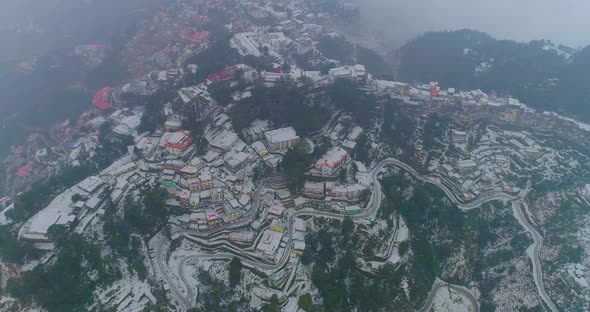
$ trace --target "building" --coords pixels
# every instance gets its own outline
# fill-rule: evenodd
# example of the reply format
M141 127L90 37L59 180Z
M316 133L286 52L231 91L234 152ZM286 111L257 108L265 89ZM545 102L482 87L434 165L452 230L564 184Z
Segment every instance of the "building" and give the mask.
M459 160L461 161L457 161L456 166L460 173L466 173L474 170L477 168L477 164L475 161L471 160Z
M124 190L119 189L115 189L111 194L111 200L113 204L117 205L122 199L124 195Z
M191 191L189 190L183 189L178 196L181 204L186 207L190 206L191 198Z
M230 81L236 80L236 76L237 70L243 68L240 66L236 65L234 66L228 67L220 71L209 74L207 78L206 84L208 85L219 82Z
M191 193L190 201L189 203L191 207L198 207L200 204L200 193L196 192L195 193Z
M324 176L332 176L336 175L348 158L348 154L343 148L339 147L335 147L331 149L315 163L314 167L314 171Z
M367 188L359 184L353 184L355 185L339 186L335 186L327 190L327 196L335 200L349 202L357 202L361 200L367 192Z
M207 31L201 31L188 36L188 40L194 43L201 44L207 42L211 35L211 33Z
M251 142L263 140L264 138L264 133L268 131L270 129L270 125L268 121L256 119L251 123L250 127L246 128L247 129L242 130L243 135L247 142Z
M346 214L355 214L360 213L361 210L359 205L353 205L345 207L344 212Z
M9 206L11 205L12 201L10 197L6 196L0 198L0 207L1 209L5 209Z
M182 154L190 147L192 143L192 139L188 131L180 131L172 134L166 139L165 144L166 151L173 155L178 156Z
M266 147L263 142L259 141L257 141L251 144L252 147L260 157L264 158L265 157L268 155L268 151Z
M199 169L195 167L191 166L185 166L180 170L180 174L186 179L196 178L198 177Z
M207 222L209 226L209 227L214 228L219 226L219 217L216 211L212 209L207 209L205 213L206 215Z
M283 237L283 233L278 232L271 230L265 230L256 248L256 249L269 259L274 259L276 255L280 245L280 243Z
M211 201L216 202L220 202L224 201L225 197L223 188L212 188L209 192Z
M225 218L223 218L226 223L230 223L234 222L240 218L241 216L241 212L239 209L235 208L230 205L224 205L223 207L224 217Z
M228 239L235 242L240 243L251 243L255 240L256 236L255 232L247 230L248 231L233 231L228 235Z
M527 159L532 160L538 159L543 153L543 152L541 149L537 148L525 148L520 151L522 152Z
M209 140L209 147L215 151L223 153L229 150L234 146L240 141L237 133L227 130L219 132L219 133Z
M271 206L269 210L269 214L276 217L281 217L283 214L285 209L281 204L277 202Z
M273 231L281 233L284 233L286 228L286 227L285 223L277 219L273 219L273 220L270 225L270 229Z
M311 198L318 199L322 199L324 198L326 193L326 189L330 187L331 183L317 182L306 181L304 185L303 194L308 197Z
M48 160L48 152L47 148L40 148L42 149L38 149L35 154L35 159L40 162L43 162Z
M104 184L104 180L100 179L101 178L94 176L92 176L87 178L78 184L78 188L90 194L94 193L94 192Z
M181 128L182 124L182 122L178 116L174 116L167 119L164 125L165 130L170 132L174 132L179 130Z
M468 136L466 132L465 131L453 130L452 131L452 139L453 143L455 143L462 144L467 142Z
M253 41L251 38L257 34L253 32L248 32L246 33L241 33L234 35L230 41L231 47L237 50L239 54L243 56L250 55L257 57L263 56L262 55L258 48L258 44Z
M294 204L296 209L303 209L305 207L306 203L306 199L303 197L298 197L294 199Z
M297 135L295 130L291 126L286 128L282 128L265 132L265 139L267 146L270 151L280 151L288 149L292 147L298 143L300 139Z
M248 165L250 159L250 155L244 152L238 152L240 153L236 153L228 154L224 159L224 161L228 169L233 173L235 173Z

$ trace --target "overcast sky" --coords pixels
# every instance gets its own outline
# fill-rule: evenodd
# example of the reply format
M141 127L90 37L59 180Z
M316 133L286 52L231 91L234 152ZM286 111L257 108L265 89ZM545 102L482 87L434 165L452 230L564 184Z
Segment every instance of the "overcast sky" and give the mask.
M584 0L354 0L361 5L361 14L365 23L376 29L380 29L398 44L402 43L426 31L453 30L465 28L470 28L486 32L499 39L511 39L519 41L529 41L535 39L547 39L575 47L590 45L590 0Z

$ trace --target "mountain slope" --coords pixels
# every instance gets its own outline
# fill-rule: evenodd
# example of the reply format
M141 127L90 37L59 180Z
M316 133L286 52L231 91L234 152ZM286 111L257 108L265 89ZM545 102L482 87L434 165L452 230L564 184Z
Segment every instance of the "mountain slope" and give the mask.
M507 40L497 40L484 33L471 30L458 30L460 31L427 33L410 42L400 49L400 60L399 75L401 80L425 82L438 81L442 87L453 87L461 89L479 89L511 95L536 108L554 110L576 116L586 120L590 119L590 51L590 47L578 51L562 46L557 46L548 41L540 40L523 43Z

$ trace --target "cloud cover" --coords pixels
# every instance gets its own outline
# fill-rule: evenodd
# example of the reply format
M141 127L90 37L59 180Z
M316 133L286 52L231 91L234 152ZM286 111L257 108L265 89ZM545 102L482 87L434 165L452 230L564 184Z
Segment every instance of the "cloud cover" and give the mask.
M547 39L574 47L584 46L590 44L590 1L585 0L404 0L352 0L360 6L361 20L366 27L385 36L398 46L424 32L469 28L485 32L499 39L510 39L520 41L528 41L538 39Z

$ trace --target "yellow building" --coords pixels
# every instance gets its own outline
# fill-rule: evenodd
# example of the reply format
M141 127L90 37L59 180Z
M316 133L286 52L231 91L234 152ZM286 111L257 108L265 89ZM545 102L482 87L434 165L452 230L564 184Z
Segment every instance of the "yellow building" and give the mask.
M271 224L270 227L271 230L276 232L283 233L284 233L286 226L284 223L276 219L274 219Z

